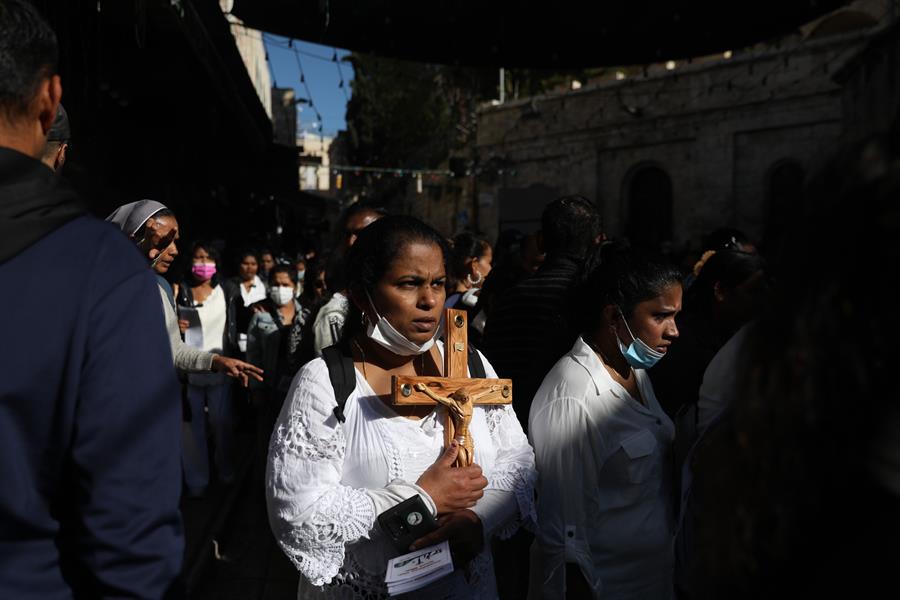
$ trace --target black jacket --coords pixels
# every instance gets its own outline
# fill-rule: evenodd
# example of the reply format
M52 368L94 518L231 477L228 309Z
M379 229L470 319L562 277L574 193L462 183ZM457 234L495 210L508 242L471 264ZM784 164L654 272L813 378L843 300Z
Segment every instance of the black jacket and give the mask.
M226 307L226 325L224 330L222 347L224 356L235 357L239 356L237 319L238 311L243 305L243 300L238 288L229 281L214 281L215 285L220 285L225 295ZM176 301L179 306L192 307L197 306L190 291L191 282L185 281L180 285Z
M75 193L51 170L39 161L14 150L0 147L0 217L0 263L6 261L69 221L85 213L85 209Z
M26 294L0 293L0 374L0 598L162 598L172 591L181 570L184 547L179 506L181 487L179 430L181 417L178 388L157 285L146 260L116 227L82 215L69 192L59 192L54 174L37 160L0 148L0 281L15 282ZM65 294L33 293L50 283Z

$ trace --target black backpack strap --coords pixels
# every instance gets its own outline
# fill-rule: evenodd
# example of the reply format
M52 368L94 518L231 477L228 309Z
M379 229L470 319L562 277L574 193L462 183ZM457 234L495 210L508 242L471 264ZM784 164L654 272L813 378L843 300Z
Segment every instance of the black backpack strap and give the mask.
M486 378L486 373L484 365L480 355L473 345L469 344L468 347L468 355L467 359L469 372L471 378Z
M355 366L348 347L338 344L323 349L322 356L327 366L337 405L332 412L340 423L345 422L344 409L347 399L356 387Z

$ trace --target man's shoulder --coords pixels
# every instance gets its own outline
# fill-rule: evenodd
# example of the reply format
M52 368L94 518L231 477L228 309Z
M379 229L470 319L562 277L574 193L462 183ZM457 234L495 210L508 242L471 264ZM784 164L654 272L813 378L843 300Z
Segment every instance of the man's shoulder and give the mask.
M564 299L574 282L574 273L567 274L551 272L544 273L540 272L518 283L502 294L498 301L498 307L502 306L505 312L519 306L532 308L534 304L544 304L548 303L555 304Z
M87 248L93 246L110 244L125 247L133 247L130 241L115 225L101 220L93 216L85 214L71 220L48 234L36 244L55 243L90 234L90 239L79 239L79 248Z
M520 281L510 289L529 290L557 286L563 286L570 285L575 279L579 269L579 264L573 260L559 260L549 264L545 265L530 276Z
M91 274L102 279L123 279L136 273L145 272L150 275L147 262L142 259L135 245L115 226L85 214L70 221L47 235L12 261L19 259L26 265L40 263L41 267L81 277Z

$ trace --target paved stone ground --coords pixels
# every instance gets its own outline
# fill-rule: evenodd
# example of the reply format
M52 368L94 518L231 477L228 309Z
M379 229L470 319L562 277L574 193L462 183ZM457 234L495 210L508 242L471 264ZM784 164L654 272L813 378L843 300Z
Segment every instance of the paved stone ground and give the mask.
M188 591L188 600L296 600L298 573L281 551L271 533L266 510L262 475L254 461L255 451L255 428L251 418L242 421L237 436L238 475L235 485L225 486L215 480L203 499L182 498L182 512L185 523L186 545L184 575Z
M297 571L281 551L270 532L262 487L253 485L254 479L247 476L229 515L212 537L216 543L211 551L213 555L199 574L190 595L190 600L295 600L297 591Z

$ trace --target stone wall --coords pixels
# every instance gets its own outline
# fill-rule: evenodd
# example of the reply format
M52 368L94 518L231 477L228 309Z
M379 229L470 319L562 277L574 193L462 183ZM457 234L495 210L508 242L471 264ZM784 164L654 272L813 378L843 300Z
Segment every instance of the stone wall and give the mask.
M641 189L671 189L671 232L657 235L678 247L697 243L702 234L718 226L735 226L760 239L772 194L773 173L787 163L789 172L810 173L842 138L843 90L833 75L859 53L872 33L860 32L805 42L798 38L782 45L678 64L672 70L657 67L621 80L590 82L576 90L481 108L478 121L479 194L511 198L540 186L557 194L581 194L598 202L607 232L614 237L628 233L632 198ZM480 212L481 228L495 233L506 220L496 200L493 209ZM644 203L636 221L662 219L652 203ZM539 217L541 206L534 202L532 222Z
M843 108L846 119L844 137L847 142L855 142L866 136L886 130L891 127L900 127L900 62L900 22L872 38L863 50L834 77L843 87Z

